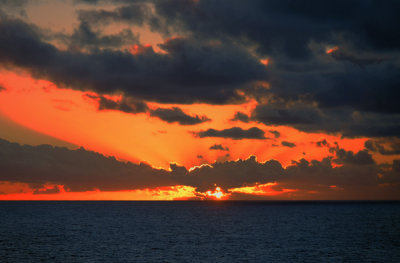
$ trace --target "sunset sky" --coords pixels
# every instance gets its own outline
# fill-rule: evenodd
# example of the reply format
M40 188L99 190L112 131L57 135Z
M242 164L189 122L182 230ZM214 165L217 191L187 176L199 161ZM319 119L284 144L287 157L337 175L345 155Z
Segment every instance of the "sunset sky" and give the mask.
M241 200L363 200L400 199L400 1L277 1L131 0L0 0L0 200Z

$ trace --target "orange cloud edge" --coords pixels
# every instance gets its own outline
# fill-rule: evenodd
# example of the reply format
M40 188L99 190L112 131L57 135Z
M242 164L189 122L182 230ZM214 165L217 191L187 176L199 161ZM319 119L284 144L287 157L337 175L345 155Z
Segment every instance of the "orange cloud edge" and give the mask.
M14 191L14 193L4 194L0 194L0 200L49 200L59 201L64 200L95 200L126 201L153 200L153 201L162 200L229 200L233 193L238 193L269 197L283 195L296 191L295 189L290 189L274 190L271 186L277 186L276 182L264 184L257 184L250 186L229 189L225 192L218 186L205 192L197 192L194 187L182 185L152 188L139 189L123 191L102 191L98 190L79 192L72 192L66 191L63 185L46 184L43 188L33 191L28 185L21 183L0 182L0 189L5 190L6 187L8 191ZM52 193L55 189L58 193Z

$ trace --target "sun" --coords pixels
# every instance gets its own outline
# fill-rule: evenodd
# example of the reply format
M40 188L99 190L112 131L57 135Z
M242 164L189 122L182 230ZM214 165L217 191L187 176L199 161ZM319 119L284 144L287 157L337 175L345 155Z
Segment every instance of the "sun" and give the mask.
M225 194L220 187L216 187L214 192L210 190L206 192L206 196L207 198L211 198L214 199L219 200L223 199L229 195L227 194Z

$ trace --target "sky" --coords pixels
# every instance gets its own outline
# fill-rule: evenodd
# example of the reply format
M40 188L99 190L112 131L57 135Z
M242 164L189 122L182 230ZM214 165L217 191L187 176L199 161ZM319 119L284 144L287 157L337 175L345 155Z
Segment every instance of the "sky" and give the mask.
M400 1L394 1L317 1L155 0L0 0L0 200L400 200L400 63Z

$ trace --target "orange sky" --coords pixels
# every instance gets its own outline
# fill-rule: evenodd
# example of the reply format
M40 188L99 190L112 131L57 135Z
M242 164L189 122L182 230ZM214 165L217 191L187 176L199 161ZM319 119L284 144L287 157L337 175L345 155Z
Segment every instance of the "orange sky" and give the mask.
M20 125L34 131L65 142L71 148L79 146L108 155L115 156L119 159L137 163L143 161L157 167L168 169L169 163L174 162L189 168L206 163L229 160L245 159L254 154L260 162L275 159L287 166L293 160L298 160L302 158L320 160L330 154L327 147L316 147L315 142L325 139L332 145L337 141L341 147L347 150L358 151L364 148L365 139L343 139L338 136L304 133L288 127L268 127L263 124L234 122L230 120L237 110L247 113L256 105L253 101L240 105L227 105L219 106L202 104L180 105L149 103L150 107L166 107L179 106L189 115L206 115L212 121L192 126L183 126L164 122L145 113L137 114L130 114L118 111L99 111L95 100L88 98L84 92L58 88L55 84L45 80L35 80L26 73L1 70L0 75L0 84L7 90L0 93L0 111L3 116ZM0 196L0 199L75 199L108 199L112 200L141 199L157 199L190 198L194 196L193 189L185 187L172 188L160 193L160 189L149 189L119 192L104 192L96 191L80 193L71 193L63 191L58 194L33 194L26 185L23 192ZM197 138L192 132L208 129L211 122L214 129L228 128L234 125L247 129L255 126L265 131L266 137L272 138L267 140L248 139L238 140L219 138ZM258 186L254 188L233 189L233 193L253 190L256 194L260 194L260 189L265 189L265 195L274 195L282 193ZM209 149L213 144L219 144L229 148L229 152ZM297 145L293 148L280 146L281 141L290 141ZM21 186L3 184L3 188L7 188L9 192ZM276 129L282 135L275 139L273 134L267 131Z
M325 139L333 146L333 142L338 142L341 147L347 150L358 151L364 148L365 139L342 139L338 136L304 133L288 127L268 127L263 124L234 122L230 120L237 111L249 112L253 106L255 102L241 105L226 105L220 106L200 104L188 105L163 105L152 103L150 107L159 107L168 108L174 106L179 106L189 115L205 115L213 121L191 126L184 126L174 123L166 123L145 113L133 114L110 110L102 111L97 110L97 102L85 96L85 92L57 88L53 83L43 80L35 80L27 75L18 75L12 72L2 71L0 75L0 83L8 90L0 94L0 112L13 121L23 126L66 142L108 155L113 155L120 159L135 162L144 161L156 167L168 168L170 162L176 162L189 168L204 163L211 163L219 159L235 160L239 158L244 159L255 154L260 162L274 158L284 165L290 164L291 160L297 160L302 158L320 160L329 154L327 147L316 147L315 142ZM229 128L233 125L247 129L255 126L265 131L266 137L272 138L267 140L250 139L244 140L236 140L220 138L198 138L190 132L204 130L211 126L215 129ZM227 151L209 150L209 147L217 143L229 148L230 157L226 158ZM279 146L281 141L289 141L295 143L297 147L292 148ZM278 130L282 135L276 139L268 130ZM196 158L200 154L204 159ZM275 144L280 147L271 146Z
M77 87L64 88L44 79L31 75L34 67L24 65L26 69L18 68L6 58L0 65L0 139L31 145L47 144L75 149L80 147L109 156L115 156L118 160L136 163L144 162L155 168L170 169L170 163L175 163L192 170L202 165L238 160L245 160L254 155L260 163L275 159L285 167L301 159L321 161L336 154L328 149L336 146L355 153L365 149L366 137L352 138L342 138L341 134L306 133L288 126L268 126L259 122L231 121L236 112L241 112L250 116L256 105L270 103L249 97L245 103L220 105L204 104L166 104L144 101L150 109L179 107L186 114L192 116L205 116L210 120L194 125L182 125L178 123L168 123L151 115L150 111L135 114L114 110L99 110L99 101L94 98L100 95L118 102L125 94L97 94L92 91L79 91ZM194 49L229 46L230 36L235 44L228 48L241 51L258 71L266 71L262 77L251 71L256 76L245 78L244 83L256 83L259 89L271 89L268 69L275 68L271 71L280 74L279 66L304 70L305 74L320 74L306 69L308 61L292 61L282 53L285 49L262 53L264 39L247 35L229 36L228 31L225 39L214 36L197 36L196 29L176 23L167 28L158 29L147 21L135 23L122 17L109 23L103 21L90 23L79 16L79 12L100 10L118 13L122 4L105 1L96 5L70 1L28 1L22 11L14 7L6 11L7 16L40 32L38 37L43 45L51 44L53 49L84 54L92 52L84 44L75 48L75 42L66 40L73 37L79 28L86 23L89 36L112 38L125 30L131 30L134 36L119 46L111 46L110 51L123 51L125 55L139 56L152 48L157 54L170 55L162 46L173 39L184 40L190 44L195 41ZM279 182L272 181L222 190L218 185L206 192L197 192L195 188L183 185L171 186L152 189L147 188L116 192L91 191L87 192L67 192L62 185L49 184L35 192L28 184L0 181L0 200L151 200L194 199L227 199L246 194L287 199L303 194L296 188L290 189L280 188ZM351 49L341 37L335 37L329 41L310 38L307 51L314 52L316 64L329 71L328 63L334 69L331 73L352 60L359 64L376 57L370 54L363 59L361 53L351 57ZM210 137L200 138L195 134L211 128L218 130L228 129L233 127L248 129L256 127L265 132L266 139L246 139L236 140L229 138ZM386 155L370 152L376 163L389 165L398 155ZM156 12L154 4L143 2L141 7L149 16ZM235 63L232 53L222 59L230 65ZM168 19L159 14L160 23L169 23ZM225 69L218 73L225 78L235 78L226 74ZM287 60L288 65L280 66L277 59ZM211 63L207 60L197 67L208 67ZM329 191L340 191L341 187L331 186ZM321 147L316 142L326 140L328 144ZM283 146L282 142L294 143L294 147ZM221 145L219 150L209 149L214 145ZM274 43L283 38L278 33ZM204 43L200 41L195 37L205 37ZM98 51L109 47L98 45ZM186 5L197 10L198 5ZM238 87L235 92L245 95ZM309 95L301 91L298 96ZM273 136L275 131L281 134L277 137ZM342 57L333 55L343 52ZM293 21L299 18L296 14Z

